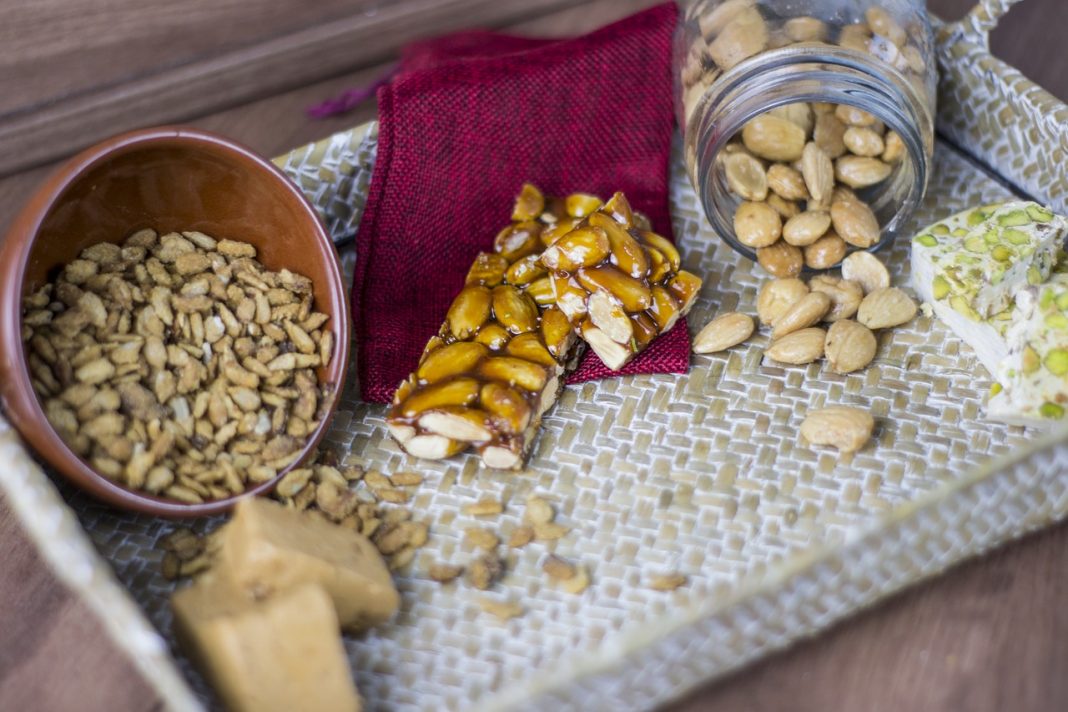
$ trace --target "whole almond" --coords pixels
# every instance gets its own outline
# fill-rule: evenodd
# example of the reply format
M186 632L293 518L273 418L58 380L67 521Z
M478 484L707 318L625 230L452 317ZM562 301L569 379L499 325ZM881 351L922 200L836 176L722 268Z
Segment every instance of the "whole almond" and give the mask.
M810 280L809 286L812 291L818 291L826 294L832 299L832 308L825 317L825 321L834 322L852 317L857 311L864 296L864 292L858 283L838 278L828 275L817 275Z
M861 409L843 406L829 406L809 413L801 424L800 431L803 438L812 445L830 445L845 453L857 452L870 438L874 427L874 421L870 413Z
M809 291L808 287L801 279L792 278L771 280L764 283L759 292L757 300L757 311L760 321L764 324L771 325L806 295Z
M770 246L759 248L756 255L758 264L774 277L783 278L796 277L801 271L804 265L803 253L800 248L780 240Z
M895 287L891 287L877 290L867 295L861 303L857 313L857 321L871 329L889 328L906 323L915 316L917 309L915 302L903 291Z
M878 222L870 208L861 200L847 200L832 201L830 212L833 226L835 231L845 242L858 247L865 248L871 247L879 239L880 231Z
M869 127L876 124L877 120L875 116L859 108L844 104L836 106L835 115L842 123L852 126Z
M781 234L782 222L780 216L770 207L766 203L746 201L740 204L734 216L734 226L736 237L742 244L754 248L766 247L776 242Z
M817 112L817 116L813 133L813 141L832 160L844 155L847 150L843 139L847 126L835 116L834 112L821 113Z
M811 109L808 103L802 102L796 102L771 109L768 114L789 120L799 126L807 136L813 127L813 117Z
M884 139L885 149L881 157L883 161L889 164L895 163L902 158L905 152L904 144L899 134L893 131L888 131Z
M844 319L836 322L828 329L824 348L829 365L834 372L841 374L849 373L865 367L873 360L877 349L877 341L872 331L865 326L849 319Z
M862 188L874 185L886 179L891 173L891 166L876 158L861 156L842 156L834 162L834 178L843 183L853 188Z
M751 336L755 328L754 320L749 315L734 312L718 316L701 329L695 338L693 344L693 352L700 354L714 353L728 349L743 342Z
M726 0L707 12L699 13L698 18L699 28L705 40L711 41L733 20L743 11L754 5L754 0Z
M803 247L805 264L812 269L828 269L838 264L846 254L847 247L845 242L832 230L811 245Z
M764 352L767 357L776 361L789 364L798 365L810 363L818 359L823 355L826 336L826 332L819 328L812 327L801 329L790 333L774 341Z
M779 214L781 219L787 220L802 212L796 201L784 199L774 192L769 192L766 202L768 206L773 208Z
M744 60L764 50L768 43L768 31L766 23L756 7L747 7L738 12L722 30L715 39L709 43L708 52L716 64L724 71L729 69Z
M824 235L831 226L831 218L829 213L824 211L814 211L810 210L799 214L786 222L782 229L783 238L787 243L797 246L808 246Z
M742 130L743 143L749 151L759 157L774 161L790 162L801 158L805 143L805 132L798 126L789 120L768 114L764 114L749 121Z
M800 16L786 21L783 28L788 38L794 42L819 41L824 41L828 33L828 26L822 20L809 16Z
M763 201L767 197L768 187L768 181L763 165L758 160L747 153L738 152L727 156L724 162L726 180L730 189L745 200L752 201Z
M814 142L809 142L804 147L801 160L801 170L807 188L814 201L821 204L825 201L829 203L834 186L835 172L834 164L825 152Z
M771 335L773 339L778 339L790 333L816 324L827 314L831 307L831 300L829 296L820 292L809 292L776 320Z
M859 251L850 255L843 260L841 268L843 278L858 283L862 288L865 295L890 286L890 277L887 269L880 260L869 252Z
M850 152L858 156L873 157L881 155L885 149L884 138L870 128L856 127L848 127L843 136L843 141Z
M776 163L769 167L766 174L768 187L781 198L788 200L805 200L809 198L809 193L804 178L800 172L784 164Z

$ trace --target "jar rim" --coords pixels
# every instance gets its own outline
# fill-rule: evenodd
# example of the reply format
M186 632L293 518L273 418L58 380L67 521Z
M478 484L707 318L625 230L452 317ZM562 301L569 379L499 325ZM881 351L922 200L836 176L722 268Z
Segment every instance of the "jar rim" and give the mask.
M891 244L901 226L919 207L929 179L929 161L934 145L933 101L928 101L900 72L871 56L852 49L830 46L790 47L770 51L746 60L717 78L700 101L696 114L697 124L686 128L687 150L701 151L701 157L695 156L695 165L704 165L704 174L693 176L709 221L718 233L735 249L750 259L756 259L753 250L735 239L733 230L712 207L715 203L711 194L717 155L749 120L774 108L800 102L825 102L855 106L872 114L901 137L912 172L905 196L898 204L892 218L883 225L880 240L868 250L874 252ZM904 173L895 170L896 180L904 180ZM872 204L874 211L882 206Z

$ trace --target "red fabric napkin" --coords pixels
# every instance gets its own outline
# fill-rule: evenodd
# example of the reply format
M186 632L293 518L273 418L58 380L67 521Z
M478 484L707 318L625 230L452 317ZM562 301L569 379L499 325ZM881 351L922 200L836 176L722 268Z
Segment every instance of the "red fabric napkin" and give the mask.
M367 206L357 234L357 264L352 297L359 377L364 399L388 403L397 385L413 370L428 339L436 333L477 252L491 248L493 235L505 224L522 183L529 180L551 196L581 191L606 197L621 189L634 207L649 216L656 232L671 237L668 203L668 169L673 122L671 47L677 9L672 2L636 14L580 38L557 40L520 38L485 32L466 32L409 46L393 81L379 90L379 144ZM688 368L690 343L687 327L682 321L619 373L608 370L591 350L569 382L635 373L682 373Z

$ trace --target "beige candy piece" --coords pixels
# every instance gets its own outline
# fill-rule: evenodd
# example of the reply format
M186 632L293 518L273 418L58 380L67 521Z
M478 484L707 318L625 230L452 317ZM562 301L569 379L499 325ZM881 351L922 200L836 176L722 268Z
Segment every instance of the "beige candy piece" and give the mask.
M399 597L386 566L374 545L365 537L353 531L261 498L251 498L238 501L223 538L219 561L239 588L258 596L271 595L310 583L319 583L331 597L343 629L355 631L386 621L395 613L399 605Z
M172 599L176 638L211 683L227 709L233 712L358 712L361 707L338 628L338 619L329 596L319 585L305 583L258 601L233 587L218 573L209 573L192 585L176 592Z

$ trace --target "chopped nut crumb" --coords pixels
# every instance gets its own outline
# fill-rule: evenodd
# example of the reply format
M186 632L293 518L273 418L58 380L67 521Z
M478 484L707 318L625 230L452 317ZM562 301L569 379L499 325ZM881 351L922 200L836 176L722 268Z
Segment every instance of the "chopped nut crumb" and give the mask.
M522 548L534 540L534 528L528 525L521 525L514 530L511 535L508 543L509 547L516 548Z
M537 540L542 541L548 541L560 539L571 530L567 527L556 523L549 522L547 523L538 523L533 525L534 535Z
M558 581L564 581L572 579L576 576L576 567L562 558L555 555L550 555L542 562L542 570L552 579Z
M394 486L417 486L422 484L423 480L423 476L414 472L400 472L391 476L390 479Z
M504 507L500 501L486 498L475 503L464 506L464 512L473 516L489 516L499 514L503 511Z
M588 571L585 566L577 567L575 576L559 584L563 590L569 593L578 594L587 589L590 584L590 580Z
M488 590L503 572L503 563L495 554L487 553L470 564L467 568L466 578L469 584L480 590Z
M440 583L447 583L452 581L459 577L464 571L463 566L436 563L429 567L428 574L431 579Z
M672 591L686 584L688 579L685 575L675 572L667 574L654 576L650 578L648 585L650 589L658 591Z
M484 598L480 600L480 605L485 612L490 613L494 615L501 620L504 621L523 615L525 609L518 602L510 601L499 601Z
M527 499L524 517L528 521L535 524L544 524L552 522L555 516L555 513L552 505L542 498L536 496L532 496Z
M482 549L491 550L496 548L500 543L499 537L491 531L487 529L475 527L468 527L465 531L465 541L473 547Z

